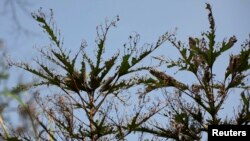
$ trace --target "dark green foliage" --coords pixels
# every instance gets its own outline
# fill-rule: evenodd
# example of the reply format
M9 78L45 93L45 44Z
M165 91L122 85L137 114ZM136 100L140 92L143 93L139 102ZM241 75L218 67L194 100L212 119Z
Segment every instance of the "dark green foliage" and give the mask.
M250 38L243 44L240 53L235 55L231 55L227 69L225 71L224 80L218 80L214 71L214 64L221 55L234 46L237 41L235 36L230 37L229 40L224 40L221 42L215 42L216 33L215 24L210 4L206 4L206 8L208 11L209 29L206 33L202 33L201 38L197 38L189 37L189 42L188 47L180 41L176 41L176 39L173 35L169 40L173 46L177 48L180 54L180 58L177 60L164 60L154 57L165 62L168 68L177 67L180 71L184 71L188 72L194 76L198 83L189 84L189 86L162 72L152 69L149 71L156 79L151 80L146 86L145 92L147 92L160 88L172 87L176 89L173 93L166 91L166 99L168 107L166 111L162 112L164 117L170 120L170 122L166 122L167 127L163 127L162 123L154 122L154 128L141 126L136 129L143 132L155 134L156 136L175 139L176 140L200 140L202 136L202 132L207 132L208 125L228 124L249 125L250 118L249 109L250 111L249 103L250 101L249 96L249 70L250 64L249 60L250 52ZM233 94L239 94L238 90L241 91L242 106L237 114L230 119L226 118L224 119L218 116L222 110L227 98L232 90L237 88L237 92Z
M249 125L250 119L249 65L250 45L250 39L246 40L242 45L241 50L238 54L230 55L227 68L223 74L224 78L222 80L218 80L214 71L215 63L222 55L236 45L237 39L234 35L220 42L216 42L216 28L211 6L206 3L206 8L208 11L209 31L201 34L201 38L188 37L188 46L177 40L174 34L164 33L155 44L145 44L138 49L140 36L137 34L128 37L128 42L123 45L123 53L120 51L106 58L105 51L108 45L106 43L109 31L119 21L119 17L98 27L97 30L97 35L95 56L93 57L87 53L87 43L83 42L76 54L72 56L71 52L64 49L60 33L56 28L52 16L49 20L45 18L44 13L40 10L36 13L32 13L33 18L39 23L43 30L47 33L53 44L46 49L44 48L39 50L43 58L35 60L37 67L33 67L26 63L21 63L11 62L10 64L25 70L40 78L41 81L35 84L35 86L45 85L60 88L61 91L57 94L51 94L46 97L42 94L37 94L35 98L37 104L33 111L40 111L38 112L32 112L32 106L24 108L25 113L29 113L30 117L33 122L33 127L37 127L34 136L25 133L19 134L14 133L3 138L7 140L80 140L89 140L93 141L102 140L126 140L126 137L132 133L147 134L154 136L152 140L163 139L171 139L180 141L193 140L202 140L202 133L206 133L209 125L232 124L245 125ZM154 66L143 65L142 61L148 57L153 51L157 49L166 41L170 42L179 52L180 57L176 60L164 60L158 57L153 57L165 63L168 69L175 67L180 71L184 71L189 73L198 81L187 84L164 72L159 70ZM235 116L225 118L218 116L224 107L227 98L232 90L241 97L241 105L238 111L235 112ZM142 91L138 90L139 95L125 94L129 89L135 87L140 89L143 84L145 87ZM163 96L155 92L152 98L148 93L161 88ZM26 86L13 89L13 92L17 92ZM57 67L54 70L48 63ZM148 71L149 75L145 75ZM127 114L126 110L130 110Z
M36 121L41 127L39 139L45 139L45 136L48 136L54 140L61 138L64 140L72 139L79 140L90 140L94 141L100 139L115 139L123 140L127 135L131 133L132 129L135 129L148 120L152 116L157 113L157 110L151 111L149 115L145 117L141 115L142 106L132 119L125 122L119 122L112 117L115 113L114 109L119 105L114 105L114 101L119 101L127 105L126 101L122 100L123 95L122 91L139 85L148 81L143 75L134 75L139 72L151 68L150 66L142 66L140 62L170 38L171 34L167 33L161 36L155 44L146 44L138 49L139 39L139 35L129 36L129 41L124 44L124 55L119 52L108 58L103 57L105 52L107 36L110 29L116 26L116 22L119 21L119 17L98 27L96 44L97 48L95 58L90 58L86 51L87 45L84 41L77 54L72 58L69 53L63 49L63 44L60 37L60 31L58 33L52 18L46 21L43 11L39 10L38 13L33 13L32 16L49 36L54 45L49 47L48 51L41 49L40 52L46 60L61 69L59 70L54 70L42 61L38 59L36 61L38 68L34 68L26 63L12 63L10 64L23 69L41 78L41 81L35 86L44 85L59 87L63 92L63 94L49 96L47 102L42 98L37 97L37 102L43 112L36 117ZM83 118L73 113L80 110L84 116ZM51 127L47 122L48 120L51 124ZM58 128L62 132L57 132ZM45 116L46 120L42 120ZM43 103L49 103L44 105Z

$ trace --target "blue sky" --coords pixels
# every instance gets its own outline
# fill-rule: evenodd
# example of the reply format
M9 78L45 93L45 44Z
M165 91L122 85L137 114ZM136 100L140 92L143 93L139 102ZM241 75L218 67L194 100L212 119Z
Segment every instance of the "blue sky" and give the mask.
M122 47L123 43L125 43L129 35L137 31L141 36L141 43L150 42L155 42L159 36L167 31L172 31L178 27L177 34L178 39L186 42L189 36L199 37L202 31L208 30L207 10L205 10L205 3L208 2L212 5L217 31L217 41L221 41L226 37L228 38L234 34L238 38L238 42L235 48L227 52L225 57L219 59L216 70L219 72L225 68L227 64L227 55L237 52L243 40L247 39L250 32L250 0L212 0L208 1L202 0L130 0L123 1L113 0L79 0L69 1L65 0L57 1L51 1L47 0L36 2L28 0L30 4L27 8L27 13L22 12L18 7L17 12L17 16L22 26L36 34L36 36L30 35L26 36L22 34L20 37L16 37L13 28L15 26L9 12L4 15L0 15L0 39L4 40L9 56L18 60L24 60L29 62L31 58L37 56L37 51L32 47L37 46L37 47L44 46L49 44L49 40L35 21L31 17L29 13L37 11L41 6L44 12L49 12L49 9L53 9L56 22L64 38L65 48L75 50L79 48L82 38L88 42L90 48L94 48L94 43L96 32L96 26L105 22L105 19L112 19L118 14L121 20L118 23L118 27L111 31L108 40L107 49L112 51ZM157 54L172 57L176 57L176 50L168 44L164 44L165 49L157 52ZM19 75L24 72L12 68L13 77ZM179 77L188 82L188 78L180 76ZM231 105L236 101L230 100ZM3 2L0 2L0 6L3 7ZM14 83L16 77L11 79Z
M110 0L91 0L59 1L61 2L47 0L38 2L28 0L31 6L27 6L27 11L32 12L37 11L41 6L45 12L49 12L49 9L53 9L58 27L65 38L65 46L78 47L83 38L89 42L93 42L95 38L95 29L97 25L104 23L105 19L111 19L117 15L119 15L121 20L118 24L118 28L111 32L110 39L118 45L126 41L127 37L134 32L141 34L142 41L151 42L155 41L158 37L166 31L172 30L177 27L178 29L178 36L180 40L187 41L188 36L199 36L201 32L207 30L208 26L207 17L207 12L205 9L205 0L190 0L186 1L182 0L158 0L154 1L148 0L128 0L124 1ZM209 1L212 5L216 22L218 40L231 35L235 35L240 39L248 38L250 21L249 15L250 11L250 1L246 0L236 1L238 0L222 0L218 1ZM32 48L31 46L45 44L46 37L36 23L29 14L25 14L18 9L17 10L17 14L21 24L26 28L39 34L40 36L19 37L18 43L12 41L17 39L14 39L12 31L14 24L12 20L10 20L10 16L2 15L1 18L0 37L4 39L7 45L10 49L13 48L19 53Z

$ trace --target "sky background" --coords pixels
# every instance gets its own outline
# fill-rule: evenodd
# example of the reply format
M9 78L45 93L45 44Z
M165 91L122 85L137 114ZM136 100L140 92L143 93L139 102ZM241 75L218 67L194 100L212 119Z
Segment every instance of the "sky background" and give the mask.
M212 0L208 1L202 0L130 0L123 1L113 0L79 0L69 1L65 0L55 1L44 0L35 2L30 0L24 0L25 12L16 4L16 16L20 25L25 29L32 32L32 34L25 34L21 31L16 30L16 24L12 17L12 12L9 5L7 5L1 0L0 5L0 37L3 41L8 54L11 58L28 62L38 54L34 47L40 47L49 45L49 40L47 36L32 18L30 13L35 12L41 7L45 13L49 13L49 9L53 9L55 19L58 29L60 29L64 40L64 48L71 50L77 50L80 46L82 40L85 39L88 43L90 50L94 50L95 45L94 43L96 36L96 27L107 20L111 20L119 14L120 20L116 29L112 29L108 37L107 48L105 48L111 52L121 47L127 40L130 34L137 33L141 34L141 44L156 42L159 36L163 34L167 31L172 31L177 27L177 39L187 43L189 37L200 37L201 32L208 30L207 10L205 8L205 3L208 2L211 4L216 24L216 40L221 41L225 38L235 35L238 39L236 46L231 50L226 53L224 57L220 58L215 68L219 78L223 78L219 74L224 71L228 62L228 55L238 52L243 41L248 38L250 31L250 0ZM176 51L170 44L164 44L162 50L158 50L155 55L164 55L170 58L174 58L177 56ZM11 68L11 76L10 86L14 85L17 78L21 73L27 80L29 75L18 69ZM233 112L229 105L233 105L239 97L231 96L229 99L228 109L226 113ZM190 80L189 76L184 73L175 76L188 83ZM165 70L166 72L174 74L173 70Z

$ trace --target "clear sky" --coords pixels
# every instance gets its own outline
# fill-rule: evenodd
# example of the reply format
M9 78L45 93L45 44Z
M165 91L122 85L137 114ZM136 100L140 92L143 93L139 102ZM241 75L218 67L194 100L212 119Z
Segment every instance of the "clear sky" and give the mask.
M0 15L0 39L3 39L8 50L8 53L12 58L30 61L32 57L36 56L38 52L32 47L36 46L40 47L49 44L49 40L35 21L31 18L30 13L36 11L42 6L43 12L49 12L49 9L53 9L56 22L64 38L65 48L73 50L77 49L80 45L82 39L86 39L91 49L94 44L96 32L96 26L100 24L104 23L105 19L112 19L118 14L121 20L118 23L118 27L114 29L110 32L107 50L115 50L122 47L123 43L126 42L129 35L137 31L141 36L141 43L148 42L155 42L159 36L167 31L172 31L178 27L177 35L178 39L187 42L189 36L199 37L202 31L208 30L207 10L205 8L205 3L208 2L212 5L217 31L217 41L221 41L226 37L228 38L234 34L238 38L238 42L236 48L226 53L228 55L237 52L243 40L247 39L250 32L250 0L176 0L125 0L121 1L115 0L68 0L52 1L48 0L38 1L26 0L30 4L26 6L26 13L17 7L16 11L18 20L23 27L35 33L37 35L22 35L16 38L15 24L11 18L11 14L9 8L0 1L0 9L5 6L7 13ZM163 46L167 49L163 52L158 51L159 55L163 55L172 57L176 56L175 51L168 43ZM228 58L220 58L217 70L219 72L221 68L224 69ZM15 71L12 68L12 73L17 72L22 73L22 71ZM185 82L189 79L182 77ZM235 103L231 99L230 103Z
M187 41L188 36L199 36L201 32L208 29L207 12L205 9L205 0L151 0L128 0L124 1L112 0L77 0L71 1L63 0L59 2L46 0L38 2L27 0L30 4L26 6L27 10L25 14L18 7L16 10L19 21L22 26L40 35L38 36L19 37L18 42L17 43L13 32L14 23L11 19L9 11L7 11L7 15L1 15L0 20L0 38L3 38L10 49L15 48L16 52L20 53L20 51L27 54L27 50L31 51L32 46L37 45L46 44L45 40L47 39L37 24L31 17L29 13L37 11L41 6L45 12L49 12L49 9L53 9L58 26L65 38L65 46L71 48L78 47L82 39L86 39L88 42L92 42L95 38L95 29L97 25L104 23L105 19L111 19L117 15L119 15L121 20L118 24L118 28L111 32L110 39L117 46L126 41L127 37L134 32L141 34L142 42L153 42L162 34L166 31L173 30L176 26L178 29L178 36L180 40ZM249 15L250 11L250 0L212 0L208 2L212 5L216 22L217 34L218 39L235 35L240 39L244 39L248 37L249 31L250 19ZM0 5L4 6L3 2L0 2Z

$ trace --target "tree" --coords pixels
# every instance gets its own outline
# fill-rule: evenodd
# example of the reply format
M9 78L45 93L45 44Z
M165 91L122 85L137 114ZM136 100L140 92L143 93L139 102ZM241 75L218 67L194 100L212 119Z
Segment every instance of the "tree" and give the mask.
M163 126L162 122L150 122L150 124L139 127L134 131L138 131L153 134L160 137L178 140L201 140L203 133L208 133L208 125L226 125L230 124L237 125L249 125L250 119L250 103L249 70L250 66L249 62L250 50L250 39L246 40L241 46L241 50L238 54L230 55L228 66L223 74L216 74L214 71L214 64L221 55L234 46L237 41L237 37L231 36L228 40L224 39L221 43L215 41L216 34L215 23L211 7L209 4L205 4L208 11L209 31L202 33L201 38L189 37L189 42L187 46L182 41L177 41L176 37L172 36L168 41L179 51L180 55L179 60L168 60L155 57L163 63L167 64L167 68L177 67L179 71L184 71L188 72L194 76L198 83L186 84L177 80L176 78L154 68L149 71L152 76L155 77L154 81L146 86L145 93L161 88L174 88L174 92L170 92L169 89L165 90L164 94L166 98L167 108L160 112L162 117L160 118L165 118L167 122ZM227 98L232 91L235 90L233 94L239 95L241 98L241 103L240 107L231 118L223 118L218 115L222 110ZM218 80L216 76L220 75L224 76L224 80Z
M130 97L124 92L131 88L139 85L147 81L139 72L147 70L152 67L140 64L140 62L144 59L151 53L162 45L165 41L169 39L172 34L167 33L161 36L155 44L145 44L140 48L137 47L139 43L139 35L129 36L128 42L123 45L124 54L119 51L108 59L103 58L108 32L112 26L114 28L119 20L118 16L113 20L97 27L96 51L95 58L91 59L86 52L87 42L82 42L79 50L72 58L69 50L64 50L60 35L53 21L52 12L50 19L46 19L41 9L36 13L32 14L34 18L48 35L52 41L52 45L48 47L48 51L41 49L38 51L42 54L43 58L35 60L39 68L33 68L27 63L10 62L10 64L23 69L43 79L34 86L46 85L44 86L53 86L62 90L57 94L52 94L48 96L36 96L36 101L39 105L36 111L40 110L41 112L35 114L33 119L39 126L34 136L22 134L18 139L33 140L89 140L93 141L100 140L123 140L126 136L130 134L132 130L143 123L160 110L160 107L154 107L148 110L145 106L146 103L142 103L137 107L134 115L130 116L118 110L125 106L129 106L128 101ZM44 60L45 58L50 63L57 66L61 70L55 70L45 63ZM148 115L143 115L143 111L147 111ZM139 118L140 122L136 122ZM81 59L78 58L80 55Z
M2 135L2 140L82 140L126 140L127 135L134 133L142 134L139 140L143 140L145 133L157 137L152 140L162 139L185 140L201 140L203 133L207 132L208 125L234 124L241 125L248 125L250 120L250 115L249 110L250 100L249 85L247 81L250 66L249 62L250 46L249 40L242 44L240 53L230 56L228 67L225 71L223 80L218 80L214 71L214 64L221 55L234 46L237 40L235 35L218 43L215 40L216 30L212 10L210 4L205 4L208 11L209 26L209 31L202 33L201 38L196 38L190 37L188 46L182 42L177 40L174 34L167 33L161 36L157 42L153 44L146 44L138 49L139 39L139 35L129 36L128 42L124 44L124 54L119 51L108 59L104 58L107 38L110 29L119 21L119 17L98 27L97 30L96 49L94 59L90 55L86 53L87 44L84 40L81 45L79 50L73 57L70 52L64 49L61 35L58 31L53 20L52 13L50 19L46 18L41 10L33 14L33 18L37 21L50 38L52 43L48 48L43 48L39 50L43 58L35 60L37 67L34 67L27 63L10 62L10 64L25 70L42 79L36 86L59 88L60 92L47 95L37 93L35 97L37 104L35 111L40 111L32 114L32 120L36 128L34 134L28 134L24 132L16 134L15 131L10 138ZM162 64L166 64L168 68L176 67L181 71L186 71L195 76L197 83L191 84L186 84L169 75L157 69L158 65L152 66L144 65L142 61L155 50L159 48L163 43L168 41L180 52L180 58L177 60L166 60L155 56ZM231 119L219 117L219 114L231 90L236 88L240 93L242 101L241 106L235 115ZM163 89L163 100L148 99L151 92L158 89ZM132 95L125 92L134 88L138 90L141 86L145 86L142 92L138 91L139 95ZM53 69L49 64L53 64L58 69ZM135 103L128 103L131 99ZM128 112L123 112L127 110L132 110ZM146 75L147 72L152 75ZM167 121L165 124L161 121Z

